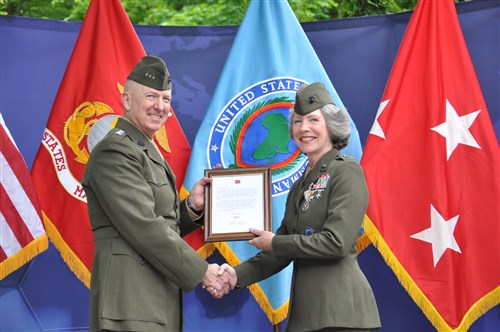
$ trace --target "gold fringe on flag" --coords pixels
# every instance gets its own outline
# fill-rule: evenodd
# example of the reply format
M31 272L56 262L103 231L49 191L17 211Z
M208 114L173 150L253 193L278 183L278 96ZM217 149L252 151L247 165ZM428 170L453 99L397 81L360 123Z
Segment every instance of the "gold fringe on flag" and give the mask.
M63 260L82 283L88 288L90 287L90 272L83 263L73 251L65 242L57 229L47 215L42 211L43 218L45 227L48 235L51 241L60 253Z
M386 263L393 271L398 280L431 323L439 332L450 332L466 331L471 327L472 323L489 310L500 303L500 286L477 301L464 316L459 326L454 329L449 326L412 278L393 253L369 217L365 214L364 223L364 228L368 237L381 254Z
M179 197L181 201L188 197L190 193L189 192L184 186L185 185L182 185L179 191Z
M270 322L274 325L278 324L282 321L287 317L289 304L289 299L283 305L276 309L273 308L269 301L267 297L260 286L256 283L248 286L248 288L255 299L264 312L267 316ZM217 242L215 246L221 254L226 260L229 265L235 266L241 263L239 259L225 242Z
M212 255L216 248L215 244L213 243L206 243L200 247L197 251L197 252L203 259L207 259L208 257Z
M278 324L286 318L288 313L289 300L275 310L270 303L261 287L257 283L247 286L253 296L268 318L270 322L274 325ZM201 247L197 251L200 256L205 259L209 257L217 249L229 265L235 266L241 263L239 259L225 242L215 242L213 243L206 243ZM183 200L190 194L183 185L179 192L180 199ZM369 243L369 239L365 241Z
M0 280L4 279L6 276L15 271L28 262L40 253L48 249L48 239L46 234L43 234L28 244L15 254L9 257L0 264Z
M357 252L360 253L370 245L372 244L369 238L366 233L365 233L358 237L358 238L356 246L357 246Z

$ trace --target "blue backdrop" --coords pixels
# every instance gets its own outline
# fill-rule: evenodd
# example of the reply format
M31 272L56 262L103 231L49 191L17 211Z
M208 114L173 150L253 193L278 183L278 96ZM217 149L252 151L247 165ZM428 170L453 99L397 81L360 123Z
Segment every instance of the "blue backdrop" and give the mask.
M53 102L82 23L0 16L0 111L29 167L32 165ZM349 111L359 131L361 142L364 143L372 124L394 60L411 13L306 23L302 25L338 93ZM0 331L88 331L88 290L65 265L57 251L51 244L49 249L0 282ZM147 53L164 57L173 77L173 107L191 145L209 104L238 27L176 27L134 26ZM497 136L500 137L500 0L476 0L456 5L460 22ZM234 292L221 300L214 300L199 287L184 296L185 331L273 331L272 326L247 289ZM382 331L434 331L433 327L401 286L372 245L359 255L360 264L374 289L382 320ZM469 331L500 331L500 307L496 306L475 322ZM216 253L208 260L221 263L223 259Z

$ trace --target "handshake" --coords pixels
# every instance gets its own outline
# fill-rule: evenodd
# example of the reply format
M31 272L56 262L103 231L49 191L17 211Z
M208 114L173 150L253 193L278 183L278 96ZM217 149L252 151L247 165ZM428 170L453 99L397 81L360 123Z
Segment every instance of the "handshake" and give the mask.
M218 299L221 298L231 290L233 290L238 282L238 278L234 269L234 268L227 264L223 264L220 266L214 263L209 265L205 275L201 282L203 288L207 290L213 297ZM247 242L261 250L272 250L272 240L275 234L271 232L253 228L250 228L250 232L257 236Z
M219 266L219 265L214 263L209 265L205 275L201 282L202 287L206 290L211 294L213 298L219 299L223 297L224 295L229 293L229 291L234 289L238 281L238 279L234 268L227 264L226 263Z

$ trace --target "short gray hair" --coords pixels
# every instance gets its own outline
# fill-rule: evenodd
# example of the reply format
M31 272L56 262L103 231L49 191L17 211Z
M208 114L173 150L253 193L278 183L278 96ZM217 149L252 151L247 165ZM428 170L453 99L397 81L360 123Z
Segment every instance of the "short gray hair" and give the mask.
M348 145L349 139L351 132L350 119L348 114L345 108L340 108L332 104L327 104L319 109L324 116L327 127L328 132L334 148L340 150ZM289 110L289 130L290 136L293 140L292 128L293 124L293 120L295 113L293 108Z

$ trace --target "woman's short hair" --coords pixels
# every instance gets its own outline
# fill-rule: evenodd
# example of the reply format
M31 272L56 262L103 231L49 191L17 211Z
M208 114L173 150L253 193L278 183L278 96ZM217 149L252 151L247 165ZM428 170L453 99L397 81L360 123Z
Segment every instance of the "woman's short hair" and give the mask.
M327 129L334 148L340 150L348 145L349 139L351 132L350 119L347 112L345 108L340 108L332 104L327 104L320 108L320 110L324 117L327 125ZM293 138L292 130L293 122L293 118L295 114L293 107L289 112L289 129L290 137Z

